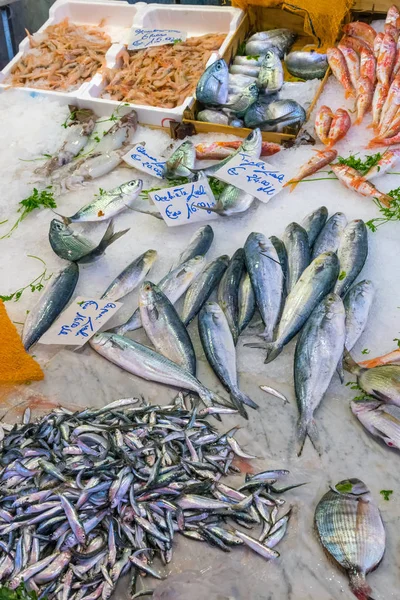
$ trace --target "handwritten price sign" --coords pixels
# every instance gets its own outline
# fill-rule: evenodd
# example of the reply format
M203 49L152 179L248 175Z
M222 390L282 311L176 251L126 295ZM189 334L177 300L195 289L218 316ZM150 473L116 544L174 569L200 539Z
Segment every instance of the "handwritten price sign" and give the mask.
M199 181L160 190L149 194L168 226L177 226L185 224L211 220L217 218L216 214L208 209L213 208L216 203L210 187L206 179L199 179Z
M159 178L163 178L163 171L165 163L156 157L152 156L146 149L143 144L137 144L132 148L131 148L127 154L123 156L123 160L130 166L148 174Z
M60 316L40 340L40 343L66 345L81 346L87 342L119 309L123 303L113 302L105 300L95 300L82 297L77 297L74 301Z
M137 50L154 46L160 46L168 44L173 44L181 41L185 41L188 33L177 30L155 29L132 28L130 35L130 39L128 45L128 50Z
M273 196L280 192L287 178L286 174L279 169L259 159L255 159L242 151L215 173L214 176L219 179L233 185L242 190L253 195L261 201L265 203L269 201Z

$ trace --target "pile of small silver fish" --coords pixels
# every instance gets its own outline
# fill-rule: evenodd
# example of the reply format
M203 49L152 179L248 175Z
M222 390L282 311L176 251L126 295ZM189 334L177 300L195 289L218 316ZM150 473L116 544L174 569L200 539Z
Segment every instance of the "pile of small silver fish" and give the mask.
M303 107L293 100L279 100L278 94L284 83L284 74L281 60L292 44L296 36L289 29L278 29L254 34L247 40L245 54L236 56L230 68L222 58L208 67L200 79L196 91L196 99L206 107L197 114L197 120L238 127L259 128L266 131L287 132L297 132L306 119L306 114Z
M345 570L349 578L351 591L360 600L372 600L371 589L366 580L366 575L377 567L381 561L385 552L386 538L385 531L380 512L373 499L367 486L358 479L348 479L339 482L324 495L316 507L315 516L315 524L320 541L324 548L338 565Z
M279 495L298 486L276 487L275 483L290 473L285 470L272 470L246 476L246 480L237 490L223 483L224 476L241 471L234 464L235 457L254 458L243 450L234 437L236 428L221 434L205 419L214 409L188 408L180 394L169 406L155 406L134 398L117 400L101 408L84 409L74 413L62 407L31 424L29 409L25 412L22 425L3 426L0 453L1 472L0 525L0 580L14 590L22 583L40 599L52 599L107 600L112 595L121 576L130 573L132 598L153 593L139 586L140 576L146 574L158 579L164 578L152 561L159 556L165 565L172 560L174 538L179 535L215 546L226 552L239 545L247 546L266 560L277 558L279 554L274 548L286 534L291 510L282 515L277 514L285 501ZM243 531L258 526L261 530L258 538Z

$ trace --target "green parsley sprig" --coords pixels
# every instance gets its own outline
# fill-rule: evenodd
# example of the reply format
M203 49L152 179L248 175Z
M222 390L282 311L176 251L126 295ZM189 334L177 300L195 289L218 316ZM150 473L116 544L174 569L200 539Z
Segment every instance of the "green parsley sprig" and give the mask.
M8 587L4 586L0 586L0 600L37 600L38 597L35 591L28 591L22 582L14 591Z
M374 218L366 222L366 224L372 232L376 232L379 227L389 222L398 221L400 220L400 187L399 187L387 193L393 199L389 207L385 206L376 198L372 199L378 208L382 216Z
M0 299L4 302L14 300L15 303L20 299L23 293L26 289L30 288L31 292L41 291L43 288L45 283L52 277L52 273L48 275L47 272L47 267L45 261L38 257L33 255L26 255L30 258L40 261L44 267L44 269L42 273L32 281L25 286L8 295L0 295Z
M352 154L346 158L338 156L337 161L338 159L339 164L344 164L357 170L361 175L365 175L369 170L377 164L382 157L382 154L378 152L378 153L371 155L366 155L363 160L357 155L360 153Z
M28 197L19 202L20 206L17 212L21 214L8 233L0 237L0 239L9 238L22 221L33 211L40 208L58 208L54 198L54 193L50 191L53 187L48 185L45 189L39 192L37 188L34 188L32 194Z

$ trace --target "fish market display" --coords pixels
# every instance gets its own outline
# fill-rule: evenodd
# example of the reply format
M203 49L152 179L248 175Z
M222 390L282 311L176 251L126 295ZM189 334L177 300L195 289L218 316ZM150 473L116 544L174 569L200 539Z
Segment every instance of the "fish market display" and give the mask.
M316 307L301 332L296 345L294 364L294 373L295 393L300 415L297 427L297 433L299 445L299 454L301 454L307 435L316 449L320 453L319 437L314 419L314 412L318 407L330 383L343 352L345 340L345 312L342 300L337 294L331 293Z
M63 270L53 276L40 296L36 304L30 311L25 321L22 338L25 349L27 350L40 339L40 338L50 327L66 306L71 298L77 284L79 276L79 268L77 264L71 263Z
M220 306L214 302L206 302L199 314L199 332L202 345L208 361L219 379L224 386L229 392L233 405L241 415L248 419L247 414L244 404L253 408L258 408L256 404L238 388L235 345L226 316Z
M315 173L319 170L331 163L337 156L337 150L326 150L324 151L316 151L316 153L306 164L301 167L300 171L296 177L288 181L284 186L291 185L291 190L293 191L297 184L305 178Z
M157 351L174 362L193 375L196 375L196 358L192 343L186 328L182 322L174 306L157 286L148 281L141 286L139 294L139 305L141 322L146 334Z
M366 485L358 479L348 479L338 483L325 494L317 505L315 513L315 523L321 544L328 553L348 575L352 592L360 600L368 600L371 596L371 589L366 580L366 575L378 566L384 554L386 537L384 527L380 513Z
M102 295L101 298L117 301L131 292L142 282L149 272L157 258L157 251L149 249L129 264L110 284Z
M121 66L103 70L105 86L101 97L122 102L131 102L136 104L172 108L179 106L194 92L197 84L212 53L219 50L225 38L225 34L207 34L202 36L188 38L186 41L171 45L152 47L140 50L130 51L125 50L120 53Z
M214 142L209 145L201 143L196 145L196 156L197 160L221 160L228 157L236 150L240 147L241 143L240 141L223 141L221 142ZM280 145L272 142L263 142L262 143L260 156L270 156L280 151L281 147Z
M75 233L68 225L57 219L53 219L50 224L49 235L49 242L54 252L61 258L74 262L85 263L94 261L100 258L107 248L107 247L129 231L128 229L114 233L114 226L111 220L101 240L97 245L87 238L80 234Z
M232 463L234 457L249 456L234 438L234 429L221 435L204 418L215 409L189 410L179 394L175 401L167 406L154 406L134 398L118 400L100 408L84 409L75 413L59 408L32 424L26 414L22 425L13 427L10 432L4 423L0 455L3 466L0 527L1 549L1 581L13 590L22 583L41 597L58 598L61 593L66 599L77 591L83 599L110 598L123 575L129 573L133 594L143 595L139 581L140 573L159 579L165 578L154 560L160 557L165 565L171 563L176 536L182 536L230 551L234 546L245 545L268 561L280 556L275 548L287 531L291 511L281 514L280 507L285 501L273 485L289 474L286 470L273 470L251 475L241 491L224 484L224 477L239 470ZM235 529L244 522L249 529L258 527L262 533L244 532Z
M111 38L99 27L92 27L71 23L67 17L61 22L51 25L43 32L33 35L29 34L30 48L13 67L10 75L5 81L12 86L27 87L69 92L77 89L85 82L91 79L105 64L105 55L111 44Z
M306 51L305 49L300 51L292 51L285 56L285 64L288 71L293 76L306 80L315 79L322 79L327 71L328 65L326 54L319 53L314 50Z
M107 220L115 216L127 208L132 208L134 201L138 198L143 186L143 181L139 179L127 182L107 192L100 193L97 199L83 207L76 213L70 217L62 217L65 224L85 222L94 222Z

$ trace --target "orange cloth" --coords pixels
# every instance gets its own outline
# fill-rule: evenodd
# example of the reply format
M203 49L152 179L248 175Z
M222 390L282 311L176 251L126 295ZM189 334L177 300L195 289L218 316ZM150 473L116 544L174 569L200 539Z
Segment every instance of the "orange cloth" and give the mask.
M44 374L40 366L24 349L22 342L14 325L11 321L8 316L3 302L0 299L0 384L19 384L28 382L34 380L43 380Z

